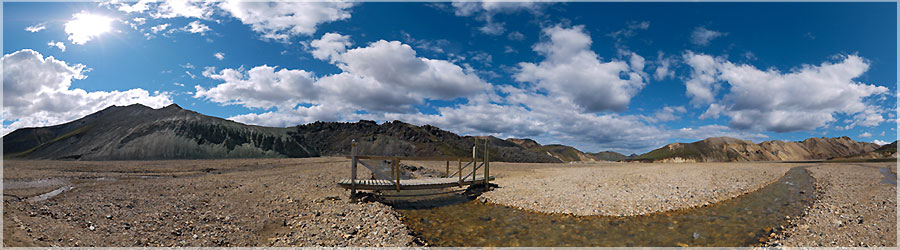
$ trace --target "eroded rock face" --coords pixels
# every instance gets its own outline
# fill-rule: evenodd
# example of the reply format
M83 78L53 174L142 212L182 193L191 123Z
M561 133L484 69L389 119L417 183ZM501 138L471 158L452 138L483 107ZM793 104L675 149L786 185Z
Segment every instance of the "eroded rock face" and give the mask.
M317 156L318 152L310 149L287 134L285 129L245 125L219 118L202 115L193 111L185 110L174 104L160 109L154 109L138 104L126 106L113 106L72 122L50 127L19 129L4 137L4 155L29 159L119 160L180 159L277 157L306 157Z
M750 141L726 137L715 137L692 143L673 143L635 158L636 161L659 162L717 162L740 161L780 161L803 160L823 160L841 157L864 154L875 150L880 146L876 144L864 142L857 142L847 137L827 138L812 138L796 142L774 141L766 141L755 145Z

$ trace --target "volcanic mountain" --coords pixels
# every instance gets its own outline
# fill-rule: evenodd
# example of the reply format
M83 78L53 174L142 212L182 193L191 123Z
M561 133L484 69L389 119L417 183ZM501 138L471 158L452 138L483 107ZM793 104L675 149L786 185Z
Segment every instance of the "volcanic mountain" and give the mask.
M4 157L35 159L127 160L179 159L232 158L265 157L304 157L317 156L318 152L299 142L287 134L287 129L246 125L224 119L202 115L193 111L185 110L174 104L156 110L138 103L127 106L112 106L72 122L54 126L38 128L22 128L4 136Z
M403 156L452 156L471 157L471 147L475 143L473 137L462 137L430 125L418 126L396 121L379 125L371 121L362 121L354 123L320 122L284 128L267 127L247 125L186 110L174 104L160 109L154 109L138 104L126 106L113 106L69 123L48 127L19 129L3 137L4 153L5 158L44 159L124 160L239 158L268 157L311 157L349 154L351 139L359 139L360 154ZM489 140L492 160L519 162L561 162L557 158L529 150L507 141L492 137L480 137L479 145ZM478 157L484 154L479 149Z
M865 142L857 142L847 137L825 138L810 138L802 141L788 142L775 140L755 144L750 141L726 137L714 137L691 143L673 143L634 158L632 161L653 162L717 162L740 161L785 161L808 160L825 160L839 157L864 154L880 148L877 144Z

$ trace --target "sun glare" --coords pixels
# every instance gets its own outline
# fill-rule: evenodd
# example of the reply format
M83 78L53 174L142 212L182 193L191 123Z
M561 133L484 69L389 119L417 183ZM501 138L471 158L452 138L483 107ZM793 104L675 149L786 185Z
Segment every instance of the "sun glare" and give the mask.
M90 40L98 37L102 34L110 31L113 19L105 16L92 14L83 12L74 15L72 20L65 24L65 32L69 35L69 39L76 44L83 44Z

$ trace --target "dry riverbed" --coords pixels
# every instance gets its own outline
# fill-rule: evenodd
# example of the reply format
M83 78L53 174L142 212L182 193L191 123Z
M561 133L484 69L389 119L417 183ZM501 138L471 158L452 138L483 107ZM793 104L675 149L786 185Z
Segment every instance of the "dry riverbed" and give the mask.
M342 158L327 158L98 162L58 161L4 161L3 246L419 246L394 209L377 202L348 203L348 192L335 184L338 180L349 176L349 160ZM793 166L809 166L821 197L809 211L810 215L797 220L787 232L774 238L771 245L810 246L822 245L833 246L882 245L893 246L896 241L896 185L881 183L880 167L890 167L895 174L897 167L890 164L791 164L769 163L674 164L604 163L555 164L491 163L491 175L496 176L499 187L478 198L494 203L542 212L584 215L632 215L700 206L755 190L777 179ZM430 173L444 173L445 162L403 162L428 168ZM63 188L60 194L49 198L38 195ZM368 176L362 168L360 176Z

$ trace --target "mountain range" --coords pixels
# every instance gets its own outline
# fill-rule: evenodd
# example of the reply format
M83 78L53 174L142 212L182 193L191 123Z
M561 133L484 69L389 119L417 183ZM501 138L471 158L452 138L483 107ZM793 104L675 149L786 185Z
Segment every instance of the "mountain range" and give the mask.
M502 139L491 136L461 136L430 125L417 126L399 121L387 122L379 125L373 121L345 122L319 122L283 128L247 125L186 110L174 104L158 109L134 104L127 106L113 106L68 123L47 127L18 129L3 137L3 153L5 158L30 159L111 160L202 159L225 158L288 157L307 157L349 155L351 139L358 139L359 153L370 155L471 157L471 149L477 138L480 147L488 141L491 161L528 162L618 161L664 162L741 161L775 161L825 159L856 156L877 157L896 155L896 141L893 145L893 154L873 143L856 142L847 137L831 138L812 138L798 142L769 141L758 144L743 140L725 137L715 137L692 143L673 143L639 156L635 155L628 156L615 152L585 153L573 147L558 144L542 145L531 139ZM482 157L483 151L478 149L477 157Z

